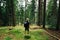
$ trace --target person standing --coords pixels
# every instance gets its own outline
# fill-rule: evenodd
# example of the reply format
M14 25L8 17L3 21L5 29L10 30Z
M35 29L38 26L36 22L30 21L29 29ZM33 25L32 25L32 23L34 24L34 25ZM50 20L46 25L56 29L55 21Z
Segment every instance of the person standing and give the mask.
M29 20L28 17L24 23L25 33L25 34L28 33L29 35Z

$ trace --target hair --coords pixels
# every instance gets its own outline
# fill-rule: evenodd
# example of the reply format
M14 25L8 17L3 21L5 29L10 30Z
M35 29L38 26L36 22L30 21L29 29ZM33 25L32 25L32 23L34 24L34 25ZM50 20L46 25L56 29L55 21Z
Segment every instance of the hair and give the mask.
M29 21L29 18L26 18L26 21Z

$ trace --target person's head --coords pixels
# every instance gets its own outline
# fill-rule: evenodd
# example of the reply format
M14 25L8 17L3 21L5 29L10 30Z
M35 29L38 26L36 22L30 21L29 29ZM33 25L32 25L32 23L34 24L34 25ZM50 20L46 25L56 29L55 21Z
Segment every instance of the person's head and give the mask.
M29 18L26 18L26 21L29 21Z

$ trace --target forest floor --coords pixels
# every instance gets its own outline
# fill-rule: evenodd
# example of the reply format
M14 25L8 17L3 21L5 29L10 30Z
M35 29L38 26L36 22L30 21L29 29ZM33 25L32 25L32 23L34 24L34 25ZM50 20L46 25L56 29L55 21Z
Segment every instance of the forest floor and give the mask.
M52 36L60 40L60 30L56 31L56 30L44 29L47 31L45 32Z
M0 40L55 40L57 39L50 36L46 33L44 29L38 29L40 28L36 26L32 26L31 25L29 34L25 34L24 27L22 26L18 26L14 27L0 27ZM8 30L11 29L13 30Z

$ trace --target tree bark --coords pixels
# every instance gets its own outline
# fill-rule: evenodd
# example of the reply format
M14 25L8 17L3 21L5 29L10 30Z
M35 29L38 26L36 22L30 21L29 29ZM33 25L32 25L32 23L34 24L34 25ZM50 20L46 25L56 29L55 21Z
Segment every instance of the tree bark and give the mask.
M42 11L42 0L38 0L38 20L36 21L38 21L37 25L40 26L42 25L42 20L43 20L42 16L43 18Z
M56 30L59 30L60 22L60 0L59 1L59 6L58 11L57 22Z
M15 22L15 16L14 9L14 5L13 0L6 0L7 4L6 2L7 8L6 6L7 11L7 15L8 23L9 26L15 26L16 25Z
M45 28L45 20L46 14L45 16L46 12L46 0L44 0L44 9L43 20L43 28Z
M11 7L12 7L11 11L12 15L12 19L13 23L12 22L13 26L17 25L15 23L15 17L14 6L14 0L11 0Z
M1 6L1 0L0 2L0 27L2 24L2 17Z

